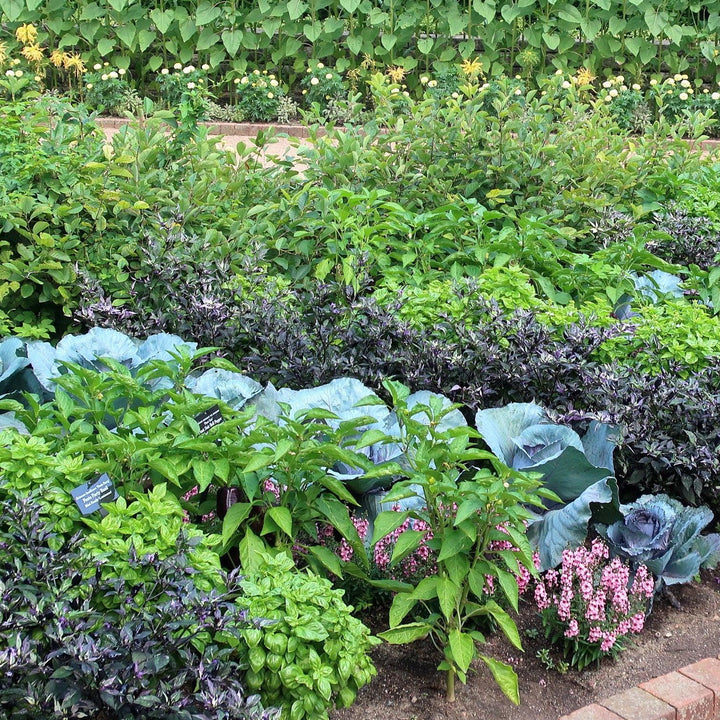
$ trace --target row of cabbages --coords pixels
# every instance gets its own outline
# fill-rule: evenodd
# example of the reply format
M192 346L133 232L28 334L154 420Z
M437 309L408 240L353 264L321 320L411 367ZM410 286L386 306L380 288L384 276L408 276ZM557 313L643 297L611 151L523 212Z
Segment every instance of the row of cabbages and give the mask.
M538 551L542 570L560 565L563 549L581 546L592 531L603 535L615 554L646 565L657 579L658 586L687 582L703 567L714 566L720 559L720 535L699 535L713 518L708 508L689 508L665 495L645 495L633 503L621 506L613 466L613 452L618 429L598 421L585 419L586 430L582 436L572 428L552 422L546 410L533 403L513 403L503 407L478 410L474 423L485 443L501 461L513 469L540 474L543 485L563 501L546 507L527 528L528 537ZM379 468L389 463L404 463L398 419L373 391L354 378L340 378L319 387L297 390L262 385L238 372L216 367L188 374L186 388L196 394L214 398L236 410L252 404L258 413L282 424L284 415L292 417L316 408L331 412L338 418L325 420L331 425L365 416L369 421L362 429L378 429L384 438L359 450ZM19 397L24 390L47 400L54 395L54 378L68 371L68 363L102 371L107 357L134 371L155 360L170 361L180 353L196 353L197 346L173 335L159 334L140 341L111 329L95 328L84 335L66 336L55 346L45 342L6 338L0 344L0 397ZM393 483L393 476L375 472L368 478L364 470L337 462L329 471L356 496L371 521L380 511L389 509L382 498ZM451 401L428 391L417 391L408 397L408 408L427 405L431 397L440 398L446 409ZM442 416L444 429L467 424L463 413L456 409ZM0 427L23 428L10 411L0 415ZM415 506L422 503L421 495L402 501ZM157 390L169 379L159 377ZM419 409L417 419L427 419Z

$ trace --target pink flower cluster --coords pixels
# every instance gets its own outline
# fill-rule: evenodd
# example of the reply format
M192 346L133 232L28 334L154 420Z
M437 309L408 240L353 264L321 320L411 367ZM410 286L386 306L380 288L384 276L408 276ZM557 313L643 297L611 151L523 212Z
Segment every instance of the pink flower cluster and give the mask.
M554 634L579 643L599 644L600 655L622 649L621 639L627 635L639 633L644 628L646 602L654 595L654 579L644 565L640 565L631 581L630 568L618 558L608 561L609 553L607 546L597 538L589 549L585 547L564 551L561 569L548 571L535 585L535 601L543 617L543 621L549 636Z
M407 518L398 528L377 542L374 549L373 558L375 564L380 571L391 578L401 580L406 580L434 574L437 569L433 552L427 545L427 541L432 540L433 534L428 523L422 520ZM418 548L400 561L394 568L390 568L393 551L396 543L400 536L407 530L413 530L424 533ZM399 511L399 507L394 507L393 510Z

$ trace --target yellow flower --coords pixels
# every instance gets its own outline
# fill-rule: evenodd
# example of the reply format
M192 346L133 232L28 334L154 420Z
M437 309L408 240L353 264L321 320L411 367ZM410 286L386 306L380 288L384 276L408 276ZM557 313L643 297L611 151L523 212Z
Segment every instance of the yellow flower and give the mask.
M596 78L592 72L592 71L585 67L581 67L572 79L572 81L577 85L582 86L591 85Z
M17 41L25 45L31 44L36 41L38 33L36 28L31 24L25 24L18 27L15 34Z
M394 83L401 83L405 77L406 73L404 68L400 66L387 67L385 75Z
M468 59L464 60L461 64L461 69L464 74L468 77L476 78L483 70L483 65L477 58L472 60Z
M31 44L24 47L21 51L21 53L30 63L38 65L44 60L43 50L39 44Z
M7 45L4 43L0 42L0 66L2 66L8 58L7 49Z
M79 77L84 73L86 69L84 64L79 54L75 53L67 56L64 60L64 68L67 70L74 70L75 74Z
M50 62L56 67L61 67L65 64L65 60L68 56L61 50L53 50L50 54Z

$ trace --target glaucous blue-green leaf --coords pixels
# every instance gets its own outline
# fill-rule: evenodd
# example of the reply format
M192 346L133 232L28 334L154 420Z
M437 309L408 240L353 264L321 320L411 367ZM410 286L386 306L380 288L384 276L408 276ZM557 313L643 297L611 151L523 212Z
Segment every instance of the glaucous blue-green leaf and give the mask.
M6 393L14 390L15 381L22 370L29 365L29 361L25 354L25 342L18 338L14 337L6 337L0 343L0 393Z
M219 399L234 409L240 409L250 400L263 391L262 385L242 374L219 368L212 368L195 377L187 377L186 387L193 392L210 397Z
M656 577L656 589L669 585L690 582L702 567L714 567L720 560L720 534L700 535L701 531L713 520L713 513L706 507L695 508L688 507L664 494L642 496L633 503L621 507L623 518L609 525L598 525L597 530L607 541L612 553L628 559L635 567L644 563Z
M138 346L134 366L136 367L154 360L158 360L167 362L172 360L174 355L177 355L181 350L185 350L192 354L197 348L197 343L193 342L186 342L176 335L164 333L160 333L150 336Z
M0 414L0 431L9 428L13 428L24 434L29 434L27 427L19 420L15 416L14 412L5 412Z
M517 447L514 438L518 437L528 427L548 421L544 409L533 403L512 403L503 407L486 409L478 411L475 418L476 427L490 449L504 464L511 466Z
M516 447L511 467L518 470L529 469L535 469L539 464L547 462L559 457L566 448L573 447L582 452L583 447L579 436L570 428L560 425L545 423L528 426L518 435L511 439Z
M400 512L409 511L421 511L426 505L422 485L411 484L407 487L408 497L388 502L384 499L388 496L388 491L382 490L365 493L360 499L362 514L367 518L369 525L366 543L373 537L375 520L381 512L392 511L397 508Z
M586 458L593 466L607 469L614 474L614 466L613 455L618 439L618 427L596 421L592 421L589 426L587 431L582 437L582 448Z
M528 526L527 535L529 540L539 553L542 571L555 567L562 561L562 552L567 548L576 548L584 543L588 533L588 524L593 513L592 504L610 505L616 502L617 486L614 477L606 477L587 488L579 497L563 506L549 510Z
M566 447L559 456L547 462L526 469L542 474L543 486L555 493L564 501L568 502L577 498L589 487L608 476L608 469L595 467L590 463L582 452L574 447Z
M634 277L635 288L638 294L656 303L662 298L669 295L678 298L683 297L684 293L681 287L682 280L673 274L657 269L648 274Z
M283 388L277 391L276 402L288 404L290 408L290 416L294 417L300 412L317 408L327 410L338 416L339 420L329 420L328 424L336 428L344 420L350 420L366 416L374 418L378 423L382 423L389 415L389 411L385 405L367 405L357 407L359 402L370 396L378 397L373 391L358 380L353 378L338 378L327 384L312 388L300 390L294 390Z

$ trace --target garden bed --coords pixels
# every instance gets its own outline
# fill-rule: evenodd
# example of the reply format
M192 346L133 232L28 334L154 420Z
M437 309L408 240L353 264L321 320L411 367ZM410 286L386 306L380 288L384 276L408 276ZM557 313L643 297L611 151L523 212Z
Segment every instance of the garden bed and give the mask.
M407 646L381 645L372 652L379 674L367 687L361 690L353 707L333 714L333 720L523 720L551 720L707 657L716 657L720 648L720 586L714 573L705 572L701 583L679 587L673 593L682 606L676 609L665 598L658 599L644 631L633 640L633 644L613 662L605 660L599 668L593 666L581 672L572 669L563 674L554 669L548 669L536 655L547 647L533 603L522 602L518 622L526 652L520 653L499 636L492 637L487 648L489 654L512 663L518 675L521 705L513 706L497 687L490 673L482 664L476 663L467 685L458 689L456 704L450 705L444 699L444 678L436 669L439 654L428 640ZM549 661L557 663L561 658L552 650Z

